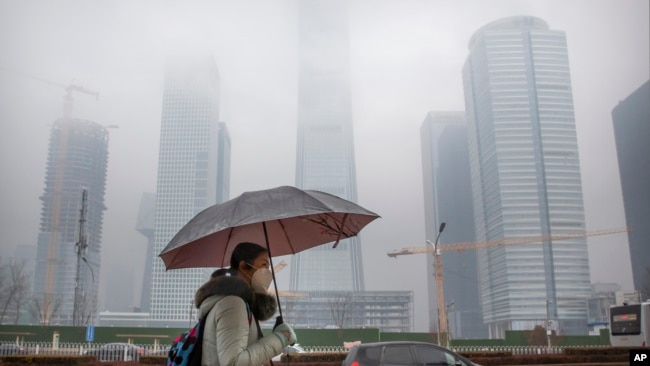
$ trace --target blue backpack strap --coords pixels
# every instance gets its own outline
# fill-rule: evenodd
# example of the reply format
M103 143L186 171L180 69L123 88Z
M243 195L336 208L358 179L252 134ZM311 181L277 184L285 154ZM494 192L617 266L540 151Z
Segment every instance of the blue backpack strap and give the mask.
M204 329L206 325L207 314L200 318L198 323L193 327L175 338L169 351L166 364L169 366L183 365L184 366L200 366L201 364Z
M199 332L197 342L196 344L190 360L189 365L195 365L200 366L202 361L203 338L207 319L209 312L200 318L199 325Z

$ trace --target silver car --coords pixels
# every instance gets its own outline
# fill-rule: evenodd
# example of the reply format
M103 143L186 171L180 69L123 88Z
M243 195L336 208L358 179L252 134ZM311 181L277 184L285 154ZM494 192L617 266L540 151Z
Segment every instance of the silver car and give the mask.
M445 348L429 343L421 342L395 341L392 342L363 343L352 348L343 362L342 366L401 366L416 365L420 366L424 365L431 366L479 366L468 359Z

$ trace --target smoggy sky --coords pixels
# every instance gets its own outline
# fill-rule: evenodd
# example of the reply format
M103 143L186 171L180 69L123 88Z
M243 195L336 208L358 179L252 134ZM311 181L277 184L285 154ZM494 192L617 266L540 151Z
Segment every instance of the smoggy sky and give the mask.
M81 93L74 94L73 116L120 127L110 130L109 159L100 287L105 291L101 310L120 310L139 304L146 239L134 229L142 192L155 192L164 58L180 45L212 52L221 76L221 120L227 124L232 140L231 198L247 191L294 184L297 100L297 0L252 1L54 1L7 0L0 2L0 170L2 174L0 197L0 256L11 255L17 244L36 244L43 190L49 133L52 122L62 114L63 89L25 76L25 73L66 85L73 83L98 92L100 99ZM404 246L425 245L425 238L420 137L420 127L428 110L464 110L461 70L468 53L467 43L474 32L491 21L508 16L527 15L541 17L552 29L565 31L568 43L588 231L625 226L610 110L649 78L649 4L647 0L475 1L354 0L349 2L351 76L359 204L383 216L364 229L361 237L367 290L414 290L416 331L427 330L426 261L422 254L391 259L385 253ZM627 289L633 289L626 234L589 238L591 282L617 282ZM288 268L279 273L279 288L288 288Z

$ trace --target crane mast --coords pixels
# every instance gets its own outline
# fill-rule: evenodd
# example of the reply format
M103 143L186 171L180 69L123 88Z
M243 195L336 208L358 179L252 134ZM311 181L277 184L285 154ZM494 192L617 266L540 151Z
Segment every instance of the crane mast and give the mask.
M437 312L439 328L438 333L438 344L441 345L441 335L445 335L445 343L447 343L448 339L446 336L448 334L447 325L447 319L445 309L445 304L443 282L443 273L442 258L438 250L434 252L434 270L436 283L437 297Z
M440 236L446 227L446 223L442 222L439 227L438 233L434 243L427 241L427 243L431 245L433 255L434 277L436 283L437 299L437 320L438 330L437 341L438 345L441 345L441 335L447 335L447 327L446 314L444 313L445 305L443 283L442 261L440 253L439 243L438 243ZM445 342L445 345L448 341L448 337Z

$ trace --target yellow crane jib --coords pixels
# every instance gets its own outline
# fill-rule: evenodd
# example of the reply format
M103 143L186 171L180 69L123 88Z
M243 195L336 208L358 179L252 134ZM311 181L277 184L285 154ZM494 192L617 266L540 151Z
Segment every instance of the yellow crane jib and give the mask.
M616 234L631 231L630 227L618 228L585 232L544 235L513 237L486 241L460 242L444 244L439 244L437 237L435 244L427 241L430 245L425 246L407 247L387 253L388 256L394 258L401 255L433 253L434 276L436 285L438 308L438 345L443 337L448 346L449 340L447 330L447 321L445 311L445 307L443 285L444 281L443 276L443 266L441 256L442 252L458 251L482 249L493 248L505 246L565 240L569 239L594 236ZM438 238L445 227L445 223L442 223L438 233Z
M575 238L608 235L619 233L628 232L632 230L628 227L618 228L584 232L582 233L571 233L550 235L543 235L503 238L495 240L486 241L460 242L443 244L439 244L437 249L441 252L459 251L480 249L504 246L543 242L548 241L555 241ZM431 246L418 246L414 247L407 247L387 253L388 256L394 258L403 255L429 253L433 253L435 249Z

